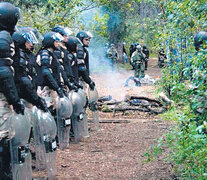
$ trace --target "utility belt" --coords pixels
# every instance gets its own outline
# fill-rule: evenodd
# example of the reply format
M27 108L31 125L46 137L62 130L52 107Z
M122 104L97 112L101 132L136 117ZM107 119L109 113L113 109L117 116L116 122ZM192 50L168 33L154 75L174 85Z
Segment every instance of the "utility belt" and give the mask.
M12 64L12 62L8 59L0 59L0 67L3 66L11 66Z

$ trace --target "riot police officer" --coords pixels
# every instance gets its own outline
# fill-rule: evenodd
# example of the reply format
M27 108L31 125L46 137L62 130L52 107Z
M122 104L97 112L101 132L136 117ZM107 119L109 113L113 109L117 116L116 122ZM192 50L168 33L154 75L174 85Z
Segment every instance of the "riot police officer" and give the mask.
M1 109L0 114L0 179L12 179L11 170L10 164L13 164L10 154L11 153L10 148L10 142L14 139L15 133L15 128L12 127L12 124L10 124L9 117L11 110L9 106L11 104L13 108L17 114L24 114L24 107L20 100L14 81L12 66L13 60L12 58L14 54L15 48L11 36L13 34L15 26L18 20L20 14L18 9L14 5L4 2L0 2L0 15L1 13L0 20L0 79L1 83L0 90L0 105ZM21 174L21 170L19 173Z
M78 69L79 77L82 77L85 82L89 85L90 89L94 90L95 84L91 79L89 75L89 54L87 49L85 48L89 47L90 40L92 37L92 35L88 32L84 31L80 31L76 36L79 40L80 43L78 45L77 59Z
M69 36L71 35L72 31L68 28L58 25L59 26L55 26L52 30L53 32L57 32L61 34L63 37L64 38L62 43L59 49L54 51L54 53L58 59L60 64L61 64L61 73L65 84L70 90L75 89L73 90L77 90L77 88L74 84L74 77L73 77L71 65L69 57L69 53L65 45L65 44L68 40Z
M64 96L63 91L61 88L60 69L58 61L55 55L54 56L54 51L58 49L63 38L59 33L52 32L49 32L45 33L44 38L42 42L42 48L37 57L37 63L41 68L41 72L38 76L38 80L41 81L41 87L42 90L40 91L43 97L50 97L46 101L48 105L48 107L53 106L54 106L55 102L55 92L57 93L59 97L63 97Z
M42 42L42 47L37 57L37 63L41 69L41 73L37 75L40 82L42 79L41 85L38 89L40 96L45 99L48 107L54 117L57 115L56 110L59 104L55 104L56 102L57 94L59 98L63 98L64 94L61 86L60 65L54 53L54 51L58 49L63 39L63 38L59 33L53 32L48 32L43 35L44 38ZM38 121L38 122L40 129L40 139L44 142L45 146L43 148L42 153L45 157L46 161L42 163L47 165L46 166L48 173L49 178L54 179L56 172L56 140L55 140L57 133L57 129L54 118L49 117L48 119ZM60 101L57 102L57 103L61 102ZM41 147L40 145L40 149L42 149Z
M14 41L16 49L16 52L14 58L15 79L15 81L20 98L24 99L28 102L36 106L42 110L46 112L48 110L47 107L45 100L41 98L37 95L35 84L34 82L32 83L33 78L37 77L36 76L34 71L36 71L35 66L36 60L34 63L34 59L30 59L31 56L29 56L33 48L34 44L38 43L38 41L35 35L32 31L28 31L30 32L23 33L23 34L15 32L12 37Z
M79 83L78 68L77 58L76 55L78 51L78 39L75 37L69 37L68 41L65 44L68 51L67 57L68 57L70 64L71 65L72 75L74 79L75 84L77 84L78 86Z

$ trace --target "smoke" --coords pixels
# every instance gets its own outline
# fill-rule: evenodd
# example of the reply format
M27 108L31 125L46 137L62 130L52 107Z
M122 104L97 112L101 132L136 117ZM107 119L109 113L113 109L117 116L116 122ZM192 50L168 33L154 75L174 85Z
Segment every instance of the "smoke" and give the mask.
M109 47L109 42L107 38L102 37L98 34L91 28L93 23L98 23L94 21L93 22L93 18L98 12L100 15L104 15L104 14L103 9L98 8L94 8L83 12L81 16L85 26L84 30L90 31L93 35L93 37L91 41L88 49L89 53L89 58L90 74L95 82L96 83L99 94L104 95L111 95L113 99L119 100L123 100L126 95L129 88L124 87L126 80L128 77L133 75L132 72L129 72L122 68L118 67L118 64L114 64L114 68L112 68L112 64L111 60L107 57L107 51ZM117 18L115 18L116 22L112 23L111 27L117 25ZM103 14L100 14L100 12L103 13Z

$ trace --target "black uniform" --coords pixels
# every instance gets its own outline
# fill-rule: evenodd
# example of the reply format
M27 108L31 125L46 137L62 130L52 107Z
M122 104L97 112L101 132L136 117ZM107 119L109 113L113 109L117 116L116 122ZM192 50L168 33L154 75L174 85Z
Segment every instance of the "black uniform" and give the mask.
M20 98L22 98L41 109L44 111L47 111L47 107L45 102L44 99L40 98L37 94L35 85L32 82L32 75L34 78L34 72L30 72L35 70L32 69L34 68L27 58L29 58L23 49L18 49L20 50L16 52L19 53L16 55L14 59L15 59L14 67L15 71L15 81Z
M89 76L89 62L88 60L89 58L87 49L81 45L78 46L77 59L78 69L79 77L82 77L84 81L88 84L90 84L92 80L91 79Z
M62 48L59 50L55 50L54 53L57 59L58 59L60 71L62 77L64 81L64 84L67 85L70 90L75 89L76 89L75 85L74 84L73 72L72 71L69 53L66 49Z
M0 136L0 179L5 180L12 179L11 166L10 168L11 163L9 141L10 137L7 135L10 130L8 122L4 116L4 110L9 110L9 107L3 107L6 105L11 104L16 112L17 113L24 114L24 105L21 103L14 81L12 64L13 62L12 56L13 56L14 48L13 42L11 36L13 34L15 26L18 20L19 14L19 10L13 5L9 3L5 2L0 2L0 15L1 13L0 20L0 83L1 81L0 90L0 94L1 107L2 111L1 111Z
M94 90L95 84L91 79L89 75L89 54L87 48L86 50L86 45L83 44L83 39L86 38L90 39L91 38L86 31L82 31L78 33L76 37L82 42L80 43L78 43L78 47L77 58L78 69L79 77L83 78L84 81L89 85L90 89Z
M11 59L12 57L10 53L10 49L11 49L10 45L13 43L12 39L10 35L7 31L1 31L0 34L0 80L1 84L0 88L0 92L3 93L7 100L9 104L13 105L14 109L17 113L21 113L23 114L24 109L22 104L21 104L19 96L14 81L12 66L13 60Z
M145 55L145 62L144 60L145 64L145 70L147 70L148 66L149 55L149 51L147 47L146 46L145 44L142 49L142 51Z

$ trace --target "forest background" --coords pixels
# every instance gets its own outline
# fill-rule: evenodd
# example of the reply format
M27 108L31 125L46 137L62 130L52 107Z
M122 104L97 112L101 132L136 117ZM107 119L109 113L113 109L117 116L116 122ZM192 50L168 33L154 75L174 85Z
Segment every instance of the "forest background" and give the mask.
M207 31L207 4L205 0L104 0L38 0L34 1L30 0L11 0L10 2L21 8L22 18L18 25L35 27L43 34L56 25L61 25L69 27L75 34L80 30L87 30L92 32L95 40L93 41L95 47L102 47L107 43L115 43L120 55L122 54L122 45L125 41L127 50L131 43L137 42L148 45L151 53L156 54L161 48L165 49L167 57L166 66L163 70L163 74L158 84L158 91L162 91L166 93L168 97L174 101L174 103L168 112L163 115L164 119L172 120L176 122L170 133L160 139L158 145L154 147L146 155L148 160L152 160L154 156L162 152L163 146L172 149L167 158L173 165L176 172L180 178L203 179L207 179L207 77L207 55L206 48L197 53L194 48L193 39L196 33L200 31Z

